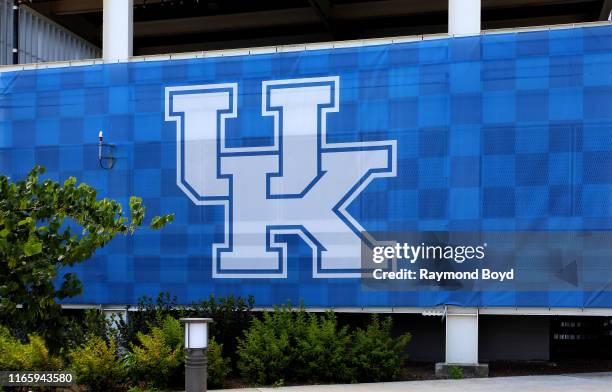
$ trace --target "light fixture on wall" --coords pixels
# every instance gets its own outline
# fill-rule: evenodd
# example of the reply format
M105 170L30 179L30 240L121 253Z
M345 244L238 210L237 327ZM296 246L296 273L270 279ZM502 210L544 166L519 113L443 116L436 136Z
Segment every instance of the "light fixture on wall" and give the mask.
M102 169L108 170L112 169L116 161L113 155L113 152L116 146L112 144L103 143L103 132L101 129L99 133L98 158L99 164Z

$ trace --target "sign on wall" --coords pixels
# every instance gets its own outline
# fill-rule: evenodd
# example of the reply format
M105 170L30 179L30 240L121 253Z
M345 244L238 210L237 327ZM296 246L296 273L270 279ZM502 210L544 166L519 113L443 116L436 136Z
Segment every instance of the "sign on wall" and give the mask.
M91 260L74 268L84 283L84 293L74 303L134 304L140 296L169 291L185 303L214 295L253 295L258 306L304 301L305 306L382 307L453 305L485 306L612 307L612 267L607 239L612 226L612 105L612 26L481 36L362 47L152 62L137 62L0 73L0 167L3 173L19 179L36 163L46 166L48 176L61 181L71 175L99 189L99 194L126 202L130 195L142 196L149 214L176 213L175 222L159 232L145 230L131 238L117 238ZM98 131L113 145L114 166L108 171L98 165Z

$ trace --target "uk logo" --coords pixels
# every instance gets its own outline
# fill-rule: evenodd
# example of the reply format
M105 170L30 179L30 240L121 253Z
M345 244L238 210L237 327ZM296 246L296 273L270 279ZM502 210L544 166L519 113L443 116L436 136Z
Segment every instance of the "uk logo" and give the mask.
M167 87L165 91L165 120L176 123L177 151L177 186L197 205L218 205L224 208L224 241L212 244L212 277L217 278L286 278L288 253L287 235L297 235L312 251L312 274L314 278L347 278L360 276L362 241L368 241L359 222L347 212L347 208L375 178L396 177L396 140L329 143L327 136L327 118L330 113L339 112L339 76L300 79L264 81L262 85L262 116L272 116L274 126L273 143L267 146L249 147L228 147L226 141L226 121L238 116L237 99L239 84L231 83Z

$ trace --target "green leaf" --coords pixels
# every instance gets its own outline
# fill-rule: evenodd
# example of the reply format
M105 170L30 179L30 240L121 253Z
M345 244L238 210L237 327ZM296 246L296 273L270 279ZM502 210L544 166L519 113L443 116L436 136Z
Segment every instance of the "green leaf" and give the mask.
M43 244L34 237L32 235L24 245L24 254L29 257L38 254L42 252L42 246Z
M168 215L160 216L156 216L152 219L150 224L150 228L157 230L162 228L168 223L172 222L174 219L174 214L166 214Z
M32 222L32 218L30 217L28 217L18 222L18 226L22 226L24 225L31 224Z
M0 237L5 238L10 234L10 231L8 229L4 228L4 229L0 231Z
M73 187L76 183L76 178L74 177L70 177L64 181L64 187L68 187L66 188Z

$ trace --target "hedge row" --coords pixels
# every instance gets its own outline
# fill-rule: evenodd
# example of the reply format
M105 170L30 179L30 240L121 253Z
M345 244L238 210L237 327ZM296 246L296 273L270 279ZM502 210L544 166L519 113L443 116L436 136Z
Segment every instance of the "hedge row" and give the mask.
M91 391L179 389L183 387L184 367L183 329L177 318L187 316L213 316L208 353L208 383L211 388L223 387L231 377L256 385L282 385L288 383L337 383L386 381L395 379L400 375L405 358L405 349L411 338L410 334L393 337L391 318L379 318L375 314L364 328L340 326L334 313L316 314L285 306L254 316L252 310L253 301L230 297L218 300L213 297L196 305L185 307L177 306L169 296L160 296L155 304L151 298L141 301L139 312L130 313L129 322L119 320L109 321L99 311L88 311L85 316L87 326L80 342L57 352L50 351L40 337L31 334L27 339L16 339L6 327L0 327L0 370L49 370L70 369L76 374L78 383Z
M30 334L28 343L23 343L11 336L7 328L0 326L0 365L0 369L24 371L43 370L70 370L76 373L76 382L91 391L114 391L125 390L132 386L132 390L154 388L161 389L182 384L183 376L184 362L183 329L178 320L168 316L159 327L153 327L148 334L138 333L138 344L130 345L129 349L120 349L112 336L107 339L91 334L82 345L67 353L67 359L51 355L40 337ZM211 387L221 387L230 370L229 360L222 357L222 346L213 339L209 343L208 353L209 363L208 381Z
M252 383L267 385L299 382L316 383L372 382L393 380L399 376L405 359L404 351L411 338L409 333L394 338L391 333L392 327L391 318L381 319L373 315L368 327L351 330L346 326L340 328L334 313L330 311L323 315L309 314L302 310L294 311L287 306L264 313L262 319L254 319L244 338L239 339L238 353L239 357L238 366L240 373Z

